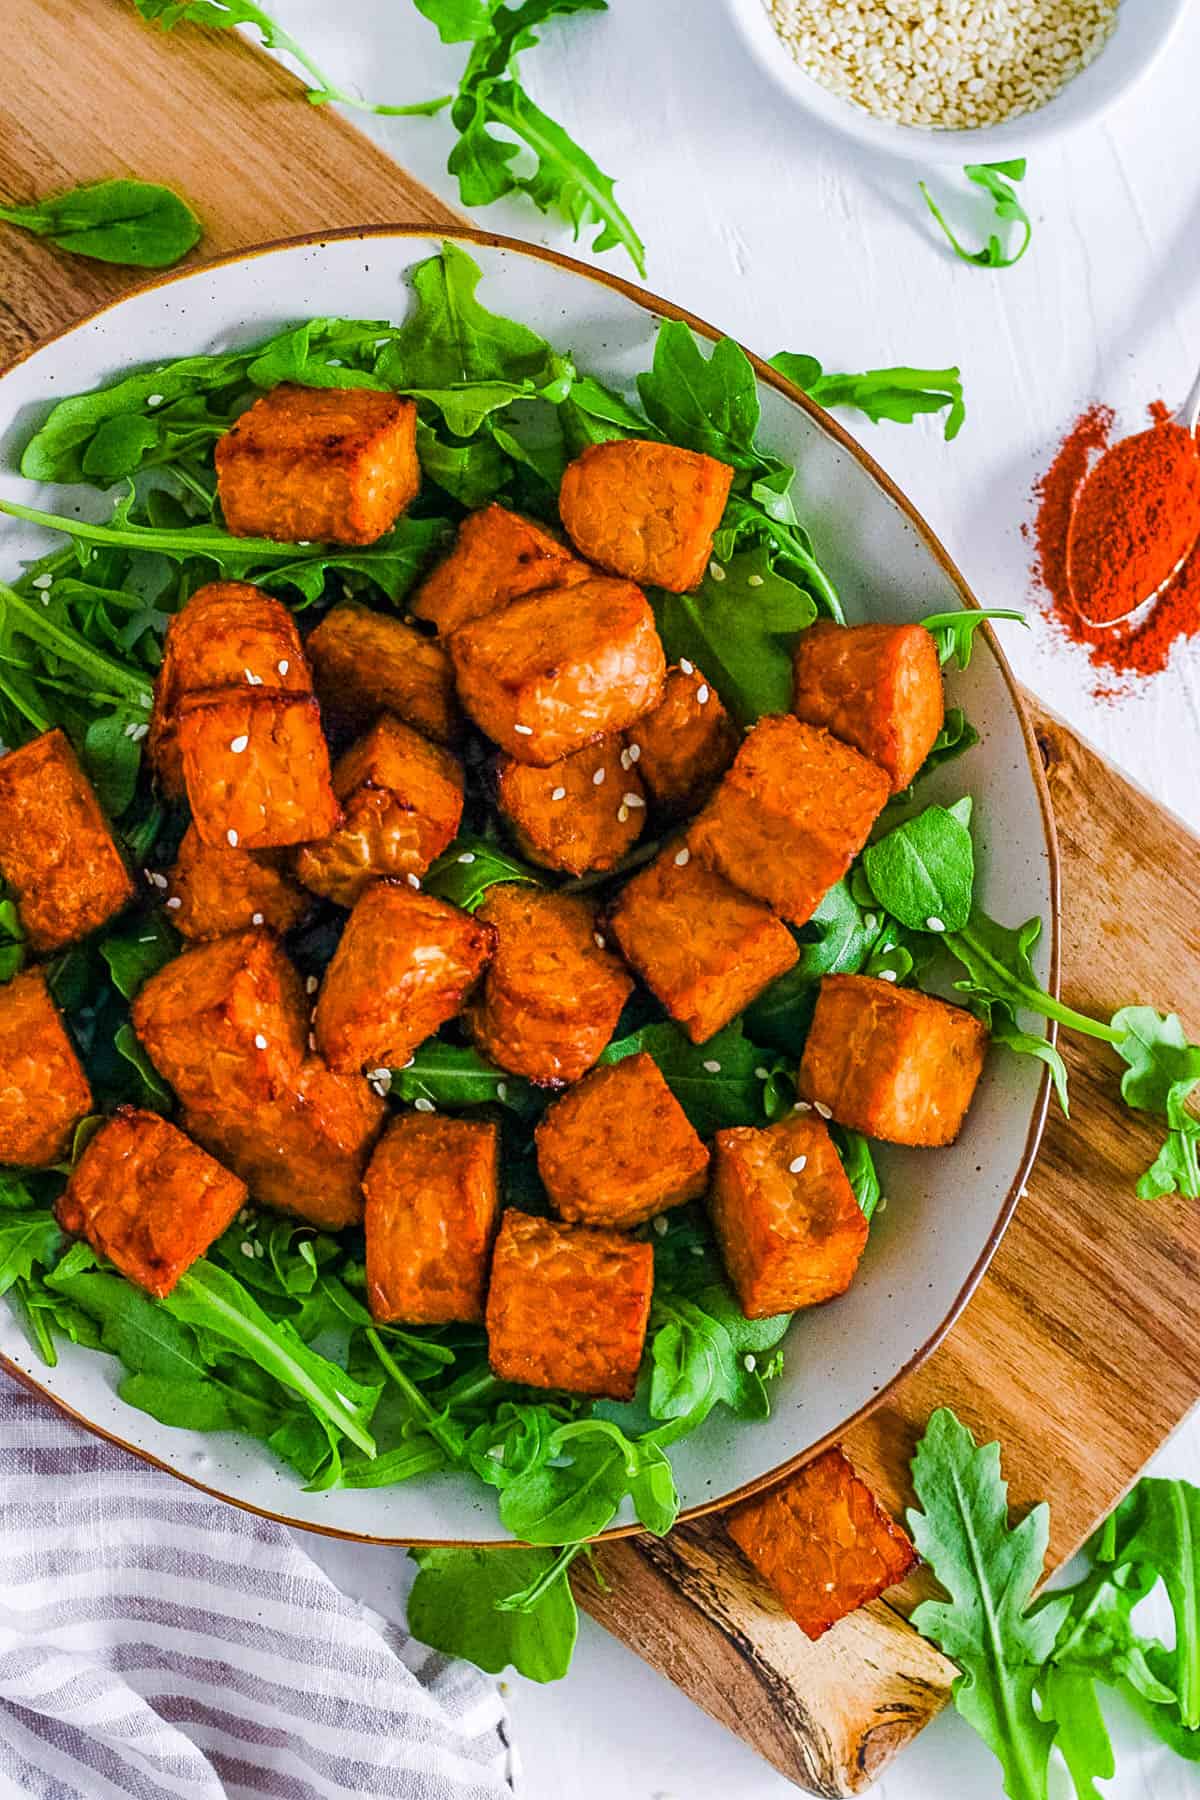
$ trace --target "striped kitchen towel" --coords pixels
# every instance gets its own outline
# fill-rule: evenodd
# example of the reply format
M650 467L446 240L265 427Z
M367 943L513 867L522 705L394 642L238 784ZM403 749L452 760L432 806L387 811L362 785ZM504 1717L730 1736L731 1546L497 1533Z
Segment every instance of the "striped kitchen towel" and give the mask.
M469 1667L432 1654L340 1593L286 1529L208 1498L91 1435L0 1373L0 1798L8 1800L390 1800L510 1800L505 1706L494 1684Z

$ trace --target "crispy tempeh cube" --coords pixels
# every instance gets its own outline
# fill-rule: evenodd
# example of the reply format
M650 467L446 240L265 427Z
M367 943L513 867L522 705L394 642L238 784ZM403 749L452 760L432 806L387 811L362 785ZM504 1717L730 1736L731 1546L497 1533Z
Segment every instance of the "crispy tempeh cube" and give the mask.
M703 674L688 661L668 670L660 705L637 722L630 734L629 751L656 807L666 815L679 816L695 812L733 761L741 738L737 728Z
M91 785L64 733L56 728L0 757L0 871L15 897L21 922L32 950L55 951L101 927L133 897L134 885Z
M890 1518L838 1448L829 1449L787 1480L736 1505L726 1516L726 1528L736 1544L778 1596L784 1607L809 1638L816 1640L836 1622L876 1598L902 1579L917 1561L916 1551L904 1531Z
M422 583L411 600L411 612L434 625L443 637L467 622L490 613L527 594L547 589L571 586L587 578L594 572L540 524L495 503L467 515L461 523L453 550Z
M596 576L573 587L530 596L460 628L448 639L460 700L479 728L519 761L546 767L600 737L623 730L659 702L666 662L651 610L641 590L632 583Z
M868 1239L868 1228L826 1125L816 1113L794 1111L766 1128L731 1128L716 1133L709 1207L713 1228L728 1274L747 1318L766 1318L820 1303L841 1294L850 1284Z
M384 714L364 737L339 759L333 768L333 790L345 813L343 823L328 837L301 847L295 858L295 873L309 889L344 906L352 906L372 878L421 876L456 836L463 809L463 773L453 753L431 742L390 714Z
M541 1085L561 1086L579 1079L595 1062L611 1038L633 983L623 965L604 945L593 908L583 897L547 892L522 883L492 886L477 916L497 931L496 952L479 991L467 1009L467 1023L480 1051L501 1067Z
M259 398L216 443L214 454L221 507L228 530L236 536L262 536L285 542L317 542L356 545L371 544L388 531L420 490L420 472L416 450L417 407L413 401L369 388L308 388L284 382Z
M55 1209L65 1231L84 1236L97 1252L109 1258L128 1279L158 1298L169 1294L181 1276L230 1225L247 1200L247 1185L181 1132L154 1112L122 1105L90 1138Z
M799 1092L842 1124L886 1141L913 1146L942 1146L954 1141L961 1127L983 1067L989 1041L988 1028L965 1009L918 991L866 976L834 975L823 978L797 1079Z
M289 875L282 851L254 851L204 844L194 824L189 824L168 877L165 904L172 925L188 940L208 941L258 925L280 934L295 928L311 910L312 900Z
M333 607L308 638L306 647L312 663L317 690L326 719L337 729L361 731L386 712L394 715L440 743L454 743L462 732L462 719L455 693L453 669L445 646L397 617L348 601Z
M181 751L178 742L178 710L184 695L200 691L242 686L301 693L312 692L311 673L292 614L281 602L256 587L243 582L217 581L202 586L167 624L162 661L154 684L154 698L147 749L163 790L172 798L182 798L185 792Z
M270 1100L253 1108L242 1107L231 1096L215 1106L185 1111L183 1122L188 1132L245 1180L254 1199L262 1204L302 1218L323 1229L335 1231L360 1222L363 1214L362 1178L371 1150L386 1117L386 1103L360 1077L337 1075L319 1057L309 1056L281 1083Z
M687 835L692 853L737 886L763 900L794 925L807 923L824 893L843 876L862 847L891 790L886 772L823 730L785 715L762 718L747 736L731 768Z
M179 733L187 792L198 834L207 845L254 850L283 847L324 837L339 825L343 815L333 790L328 751L316 700L311 696L254 689L209 690L187 696L180 706Z
M732 468L705 454L666 444L627 438L588 446L565 470L559 496L560 513L569 537L585 558L612 573L674 592L683 592L698 585L710 560L714 533L721 519L733 477Z
M499 1219L499 1127L493 1123L409 1113L394 1120L375 1149L364 1178L367 1295L371 1313L378 1321L417 1324L483 1321L491 1247Z
M401 1068L421 1042L459 1012L493 952L495 933L490 926L448 902L416 891L405 882L378 881L371 884L356 903L323 980L313 1017L317 1046L335 1072L348 1073L378 1066Z
M0 1163L11 1166L44 1167L68 1158L76 1125L92 1110L91 1088L41 970L26 970L0 986Z
M555 1210L567 1221L628 1229L701 1195L707 1184L709 1154L653 1059L642 1051L614 1063L597 1067L548 1109L535 1129L538 1169Z
M635 768L628 758L622 736L606 737L543 769L503 757L498 778L498 803L511 828L518 847L531 861L578 876L588 870L611 869L632 847L642 832L646 814L644 790Z
M824 727L884 769L897 793L912 783L944 722L944 687L936 648L932 634L919 625L866 624L849 628L822 620L801 634L795 651L793 712L804 722Z
M653 1252L650 1244L635 1242L613 1230L566 1225L509 1209L504 1213L494 1252L486 1316L491 1370L502 1380L617 1400L630 1400L635 1390L649 1316L653 1284Z
M800 953L793 936L770 910L697 861L685 844L675 842L628 882L617 897L609 918L609 928L627 961L694 1042L703 1043L747 1007L761 991L795 964Z

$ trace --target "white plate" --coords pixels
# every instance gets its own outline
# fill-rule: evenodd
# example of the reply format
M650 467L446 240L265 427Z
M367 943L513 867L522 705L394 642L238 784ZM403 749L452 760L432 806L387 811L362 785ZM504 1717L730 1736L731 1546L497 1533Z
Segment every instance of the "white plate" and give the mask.
M1187 0L1122 0L1113 32L1097 57L1041 108L994 126L942 129L904 125L880 118L824 88L800 67L772 24L764 0L724 0L746 44L766 73L787 91L796 102L833 129L883 153L921 162L976 163L1020 158L1066 132L1095 122L1146 76L1165 50L1186 9Z
M1047 1087L1039 1063L994 1052L959 1143L941 1151L878 1150L888 1207L877 1215L860 1272L846 1297L799 1317L787 1338L786 1368L769 1422L740 1426L721 1408L673 1453L684 1510L702 1509L755 1484L839 1434L930 1350L954 1319L994 1251L1031 1166L1045 1114ZM105 512L104 498L88 490L36 489L13 473L21 446L53 401L110 379L128 367L243 343L309 315L396 318L407 306L406 271L438 242L415 231L381 230L268 248L161 281L104 310L23 359L0 382L0 494L40 506ZM254 1441L166 1428L116 1399L119 1365L110 1357L65 1346L56 1370L41 1368L6 1305L0 1304L0 1350L11 1366L95 1429L217 1495L298 1524L358 1537L400 1541L502 1541L492 1496L466 1478L441 1476L387 1490L309 1494ZM824 564L839 583L850 617L909 620L974 602L936 539L865 453L831 420L760 364L763 444L798 467L802 510ZM966 708L985 742L927 783L927 798L973 794L983 901L998 919L1014 925L1034 914L1054 923L1035 957L1041 977L1053 981L1057 930L1056 846L1040 763L1008 670L990 638L981 637L971 669L950 677L951 698ZM489 307L529 324L609 382L625 382L650 363L657 317L684 314L615 279L547 252L464 232L486 275L481 294ZM0 575L44 547L44 534L5 519L0 525Z

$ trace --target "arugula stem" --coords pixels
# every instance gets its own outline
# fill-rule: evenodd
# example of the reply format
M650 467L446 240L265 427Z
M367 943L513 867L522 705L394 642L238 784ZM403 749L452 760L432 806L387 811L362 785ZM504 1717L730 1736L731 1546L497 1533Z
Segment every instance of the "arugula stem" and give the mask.
M1074 1010L1042 990L1014 981L1011 972L992 956L968 925L959 931L945 934L943 941L953 953L956 942L968 948L973 956L996 972L1001 989L1012 988L1027 1009L1049 1019L1053 1019L1068 1028L1114 1045L1119 1044L1127 1034L1109 1025Z
M133 524L115 526L64 517L0 499L0 512L65 534L80 541L171 555L186 554L221 556L234 551L248 564L269 560L291 561L302 564L320 557L322 552L315 549L312 558L303 555L303 547L255 537L235 538L217 528L200 525L171 530Z
M1200 1658L1194 1649L1200 1641L1200 1620L1197 1616L1196 1582L1189 1580L1181 1583L1185 1622L1177 1622L1176 1670L1178 1679L1178 1702L1182 1725L1194 1731L1200 1724ZM1194 1569L1199 1548L1193 1543L1189 1510L1182 1487L1177 1482L1170 1487L1170 1505L1180 1544L1180 1560L1184 1569Z
M496 1601L495 1610L503 1612L526 1612L534 1610L543 1597L560 1579L564 1579L574 1560L588 1548L583 1541L562 1547L552 1562L538 1579L524 1589Z
M447 1419L433 1408L388 1352L374 1327L367 1327L365 1335L382 1367L404 1396L413 1414L454 1464L461 1462L463 1446L447 1428Z
M150 709L152 677L148 674L133 674L103 653L93 649L80 636L59 626L40 608L32 606L4 583L0 583L0 613L8 612L21 633L50 650L64 661L101 681L107 681L132 709L146 716Z
M42 712L16 687L8 679L0 669L0 692L33 727L40 734L52 729L53 721L48 714Z

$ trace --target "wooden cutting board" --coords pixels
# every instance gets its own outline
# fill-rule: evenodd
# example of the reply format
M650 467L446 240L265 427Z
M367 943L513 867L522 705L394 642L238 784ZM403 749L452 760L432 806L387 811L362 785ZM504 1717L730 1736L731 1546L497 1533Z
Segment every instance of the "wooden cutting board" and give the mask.
M1053 1116L1028 1192L985 1280L940 1350L847 1439L846 1450L896 1511L908 1501L907 1465L915 1439L933 1406L950 1403L980 1436L1001 1438L1015 1506L1046 1497L1053 1505L1052 1559L1063 1560L1109 1509L1200 1395L1200 1326L1193 1298L1200 1261L1200 1208L1173 1200L1137 1202L1133 1184L1153 1153L1154 1127L1119 1110L1116 1062L1098 1045L1067 1043L1074 1116ZM5 79L0 90L0 197L23 200L82 181L126 172L167 182L191 198L206 223L203 255L300 232L385 222L455 225L456 216L334 113L308 107L291 77L236 37L187 29L167 37L141 23L125 0L7 0ZM771 1604L712 1517L680 1528L664 1543L637 1538L605 1546L598 1557L608 1591L582 1575L578 1595L589 1611L802 1787L828 1796L859 1792L947 1699L950 1667L902 1621L916 1586L845 1621L814 1646ZM1054 720L1032 706L1063 849L1063 991L1072 1004L1103 1015L1133 999L1180 1010L1193 1035L1200 1031L1200 842ZM133 285L130 273L58 255L26 235L0 228L0 363Z

